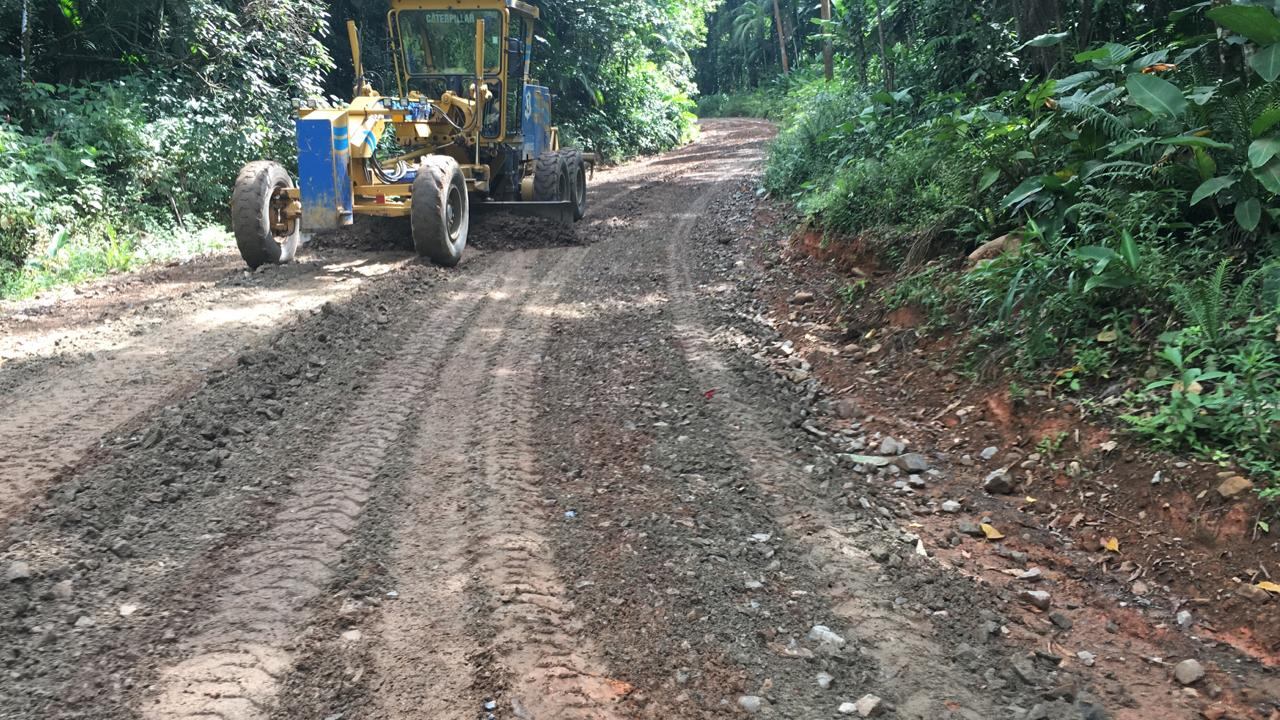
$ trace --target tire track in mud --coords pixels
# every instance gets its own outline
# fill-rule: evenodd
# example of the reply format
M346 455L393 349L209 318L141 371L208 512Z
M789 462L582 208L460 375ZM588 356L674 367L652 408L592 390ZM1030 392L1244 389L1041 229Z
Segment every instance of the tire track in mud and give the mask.
M105 435L140 418L174 398L188 395L205 378L205 371L278 331L279 324L328 302L340 302L351 296L364 282L334 283L322 263L307 263L314 275L286 289L270 285L230 288L219 285L196 291L173 308L162 308L159 313L117 318L110 327L85 327L65 334L55 343L31 348L32 357L0 364L6 374L19 378L0 393L7 410L0 418L0 526L23 507L24 501L93 452L96 443ZM66 361L51 353L63 342L79 354ZM307 270L292 266L281 271L286 274L304 274ZM391 270L408 260L390 264Z
M702 387L717 388L715 407L731 449L742 458L750 480L776 498L772 512L794 542L809 546L817 567L830 579L828 594L834 603L833 611L853 632L862 651L880 665L880 686L894 691L898 716L906 720L929 720L948 716L958 706L996 716L1000 710L969 688L980 685L982 680L953 671L929 624L884 609L894 607L895 589L871 581L880 571L867 549L836 530L841 522L819 496L795 498L807 494L808 480L791 459L792 449L779 440L790 431L761 413L759 390L750 388L719 348L716 328L710 327L690 269L698 264L690 246L698 224L716 197L730 189L735 181L750 177L762 154L749 152L724 161L715 182L709 182L678 217L667 245L668 283L674 326L690 371Z
M522 302L500 322L497 306L482 318L441 374L441 385L420 432L415 476L408 479L405 495L410 512L400 519L393 574L400 578L401 599L384 612L380 636L384 648L375 654L383 679L377 701L387 718L475 718L484 699L494 698L501 718L614 718L613 705L628 691L625 685L607 678L590 641L581 637L554 562L544 520L551 512L541 501L532 437L539 364L557 317L573 311L556 306L567 275L587 257L586 249L565 249L550 271L521 292ZM424 569L424 554L429 554L434 566ZM545 261L551 253L542 251L532 257Z
M184 642L185 660L161 671L156 692L140 709L145 718L220 718L227 720L264 719L291 663L290 639L305 620L305 605L325 590L371 490L371 486L407 424L411 421L445 354L483 309L504 297L498 288L505 282L518 282L523 273L505 258L484 274L470 277L459 287L444 291L447 298L370 380L333 441L286 501L270 531L243 549L236 568L215 600L216 609L195 635Z

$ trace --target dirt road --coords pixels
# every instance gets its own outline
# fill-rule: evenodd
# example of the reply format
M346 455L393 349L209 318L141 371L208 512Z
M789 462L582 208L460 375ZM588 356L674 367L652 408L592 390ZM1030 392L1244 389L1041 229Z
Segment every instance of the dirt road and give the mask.
M699 144L598 175L589 216L571 237L524 232L526 243L509 242L505 220L480 223L481 244L456 271L424 266L390 240L374 252L331 245L306 253L299 264L249 275L227 256L120 280L83 296L7 309L0 330L0 523L6 530L0 562L1 718L298 720L536 718L888 717L909 719L1198 717L1184 693L1157 668L1159 691L1128 687L1133 675L1077 661L1072 643L1031 644L1006 638L1021 603L936 560L911 532L911 516L875 499L866 470L847 446L881 442L848 423L834 435L814 423L836 411L800 361L784 375L762 360L781 351L752 251L770 230L756 224L754 182L771 128L757 121L710 122Z

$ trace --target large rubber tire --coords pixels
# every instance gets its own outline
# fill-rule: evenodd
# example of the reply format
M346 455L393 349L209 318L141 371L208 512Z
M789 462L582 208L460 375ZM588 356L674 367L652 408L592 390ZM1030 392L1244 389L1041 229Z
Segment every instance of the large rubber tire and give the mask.
M411 223L413 240L417 253L442 266L453 267L459 263L466 245L469 231L469 199L466 182L458 163L449 156L429 156L422 161L412 187Z
M237 178L232 198L232 218L233 232L241 255L250 268L255 269L265 264L283 264L294 260L300 241L300 224L297 217L287 222L289 229L282 233L272 227L283 207L291 203L283 193L295 185L283 166L269 161L256 161L245 166Z
M576 149L560 150L560 154L564 157L570 184L570 198L574 205L574 220L578 221L585 217L587 206L587 180L586 165L581 151Z
M535 201L552 202L557 202L571 199L571 185L568 169L564 156L558 151L549 151L544 153L539 157L535 166L534 185L534 197Z

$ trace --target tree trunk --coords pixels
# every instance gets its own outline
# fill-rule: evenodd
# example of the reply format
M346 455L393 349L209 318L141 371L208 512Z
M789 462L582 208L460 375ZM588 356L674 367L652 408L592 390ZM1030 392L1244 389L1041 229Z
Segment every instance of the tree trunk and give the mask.
M783 26L779 0L772 0L775 25L777 32L782 70L784 75L788 75L790 69L787 49Z
M1077 43L1080 50L1082 51L1088 48L1092 37L1093 26L1094 6L1094 2L1083 2L1077 24Z
M892 60L889 58L884 27L883 8L882 0L876 0L876 12L883 77L886 89L891 92L895 89L895 85L894 70Z
M21 5L20 34L20 45L19 76L20 82L25 83L28 73L28 64L30 60L31 46L31 32L28 0L22 0Z
M821 18L824 22L823 31L825 35L823 45L824 71L824 75L827 82L831 82L834 77L834 69L833 64L834 60L832 40L830 36L830 23L832 16L831 0L822 0L821 5Z
M868 55L866 46L865 27L865 19L860 17L856 23L856 30L859 65L859 75L861 87L865 89L868 85Z
M1061 24L1062 16L1060 0L1021 0L1016 3L1018 10L1017 18L1020 42L1025 43L1056 28ZM1061 57L1061 46L1041 48L1028 48L1024 51L1028 54L1040 71L1041 76L1046 77L1051 74L1054 66Z

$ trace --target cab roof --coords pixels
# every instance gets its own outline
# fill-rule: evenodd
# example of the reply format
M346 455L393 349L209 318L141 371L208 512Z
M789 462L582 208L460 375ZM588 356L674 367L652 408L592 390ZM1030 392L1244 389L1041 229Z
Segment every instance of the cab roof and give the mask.
M506 0L507 7L513 11L525 15L534 19L539 19L540 11L536 6L521 0Z

